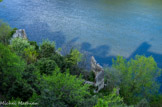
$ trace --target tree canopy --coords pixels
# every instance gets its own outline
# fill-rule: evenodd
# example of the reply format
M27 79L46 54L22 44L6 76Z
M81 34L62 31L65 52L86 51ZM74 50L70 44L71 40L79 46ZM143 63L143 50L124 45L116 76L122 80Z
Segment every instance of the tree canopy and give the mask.
M11 34L12 28L7 24L0 20L0 42L4 44L8 44L9 42L10 37L11 39Z
M26 65L24 61L14 53L12 52L11 51L8 47L3 45L3 44L0 43L0 75L1 79L0 77L1 88L0 90L6 94L8 94L8 92L12 90L9 90L13 88L11 87L13 87L15 82L17 81L21 81L22 75L23 70L25 69L25 65Z
M85 81L80 78L82 77L76 78L78 77L69 74L68 71L64 73L60 73L59 69L57 68L53 73L53 74L48 76L46 75L43 76L44 82L42 83L44 83L49 87L46 89L54 93L56 97L57 98L62 100L60 101L62 101L66 104L73 106L78 105L78 106L81 105L84 100L85 100L86 96L88 96L90 94L88 90L89 89L89 85L87 84L83 84L84 82Z
M135 104L141 100L142 98L146 98L148 101L151 97L151 96L157 93L159 89L159 84L158 84L156 79L160 76L160 71L157 66L156 62L154 61L153 57L149 56L151 57L139 56L138 55L134 58L136 59L132 59L129 61L125 61L127 60L122 58L124 57L117 57L117 60L113 60L113 64L112 66L120 71L122 74L121 78L120 91L121 96L123 96L125 102L129 104Z

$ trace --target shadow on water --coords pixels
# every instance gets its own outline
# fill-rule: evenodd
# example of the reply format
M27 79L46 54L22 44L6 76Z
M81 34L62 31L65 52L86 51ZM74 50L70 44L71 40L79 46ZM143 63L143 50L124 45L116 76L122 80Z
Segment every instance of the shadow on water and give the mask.
M67 41L66 42L62 44L61 48L62 48L61 54L64 55L68 55L66 54L70 53L71 49L73 48L77 48L77 45L75 44L76 42L79 38L80 37L74 37L76 38L71 39L73 40Z
M154 52L149 52L149 50L151 47L151 45L146 42L143 42L130 56L128 59L128 60L135 57L137 55L145 55L147 57L152 56L155 60L157 63L158 67L162 68L162 54L152 53Z
M22 26L20 27L25 28L29 39L30 40L36 41L38 43L42 42L43 39L49 39L51 41L55 41L57 48L59 47L63 47L63 46L68 44L69 48L69 49L75 45L75 44L79 39L79 37L77 37L69 41L66 41L66 35L64 35L61 31L51 32L50 31L50 27L45 23L40 22L36 21L35 22L35 23L27 25ZM89 53L90 56L95 56L96 60L102 65L106 64L111 65L112 65L112 61L113 57L115 60L116 56L107 56L110 50L110 47L106 45L102 45L95 48L92 48L91 44L87 42L83 42L81 45L81 50L83 50ZM126 59L129 60L137 55L145 55L147 57L152 56L155 60L157 63L158 67L162 68L162 54L159 54L151 52L149 50L151 47L151 45L146 42L143 42L130 56L130 57Z
M90 44L86 42L84 42L83 44L82 42L81 49L82 50L84 50L88 52L90 56L94 56L98 63L100 63L102 65L109 64L107 65L112 65L112 59L116 57L114 56L107 56L107 54L110 50L109 46L103 45L99 46L95 48L92 48L91 44Z
M113 57L115 60L116 56L107 56L107 52L108 54L110 50L109 46L105 45L102 45L95 48L92 48L91 44L86 42L84 42L83 44L82 42L81 49L81 50L85 50L86 51L90 53L88 54L95 56L96 60L102 65L105 64L112 65L112 61ZM127 60L131 60L130 59L135 57L137 55L143 55L147 57L152 56L155 60L157 63L158 67L162 68L162 54L159 54L151 52L149 50L151 47L151 45L146 42L144 42L129 56L131 57L127 58Z

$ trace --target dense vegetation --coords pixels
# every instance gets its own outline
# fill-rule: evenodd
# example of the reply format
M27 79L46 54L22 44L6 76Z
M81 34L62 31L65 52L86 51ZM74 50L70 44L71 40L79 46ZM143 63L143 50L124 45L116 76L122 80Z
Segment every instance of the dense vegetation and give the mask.
M161 71L157 66L156 62L154 61L153 57L137 56L135 58L128 61L122 57L117 57L116 60L114 58L113 62L112 67L105 67L105 82L107 85L98 93L93 93L93 87L87 84L83 84L85 80L94 80L94 74L83 67L79 66L79 62L83 61L82 60L83 56L77 49L71 49L70 53L64 56L60 54L60 51L55 48L55 43L48 40L45 40L38 46L36 42L21 38L12 38L12 35L15 31L15 29L10 28L10 26L0 21L0 101L20 101L37 102L39 107L43 106L54 107L116 107L118 106L123 107L129 106L136 107L146 107L150 106L155 107L162 107L162 95L158 93L160 84L158 83L157 79L160 75ZM119 88L119 94L116 92Z

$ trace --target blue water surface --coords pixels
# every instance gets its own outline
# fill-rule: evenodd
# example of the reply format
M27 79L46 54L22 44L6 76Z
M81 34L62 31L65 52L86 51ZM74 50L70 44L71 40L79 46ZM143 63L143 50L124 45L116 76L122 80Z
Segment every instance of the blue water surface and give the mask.
M42 39L48 38L48 39L56 42L57 47L62 47L66 44L72 44L73 46L77 46L82 50L87 51L90 55L94 55L99 63L103 64L107 64L111 65L112 61L111 61L115 56L119 55L123 56L128 59L133 58L136 54L149 56L153 56L158 64L158 66L162 68L162 0L4 0L0 5L0 19L2 19L6 22L13 27L25 29L27 33L29 40L40 42L42 41Z

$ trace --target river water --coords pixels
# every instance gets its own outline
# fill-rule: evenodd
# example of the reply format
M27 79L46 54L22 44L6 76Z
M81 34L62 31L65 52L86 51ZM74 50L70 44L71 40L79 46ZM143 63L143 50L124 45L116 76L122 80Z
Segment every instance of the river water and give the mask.
M29 40L40 42L46 38L55 41L57 46L61 47L65 44L73 44L74 46L78 46L82 50L86 51L90 54L95 56L98 62L104 64L111 64L111 59L118 55L123 56L128 59L133 58L136 54L149 56L153 56L158 64L158 66L162 68L162 0L4 0L0 5L0 18L11 25L9 26L26 29Z

